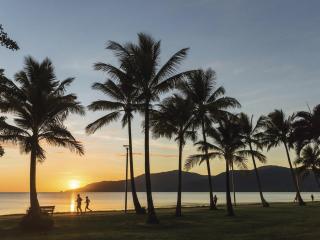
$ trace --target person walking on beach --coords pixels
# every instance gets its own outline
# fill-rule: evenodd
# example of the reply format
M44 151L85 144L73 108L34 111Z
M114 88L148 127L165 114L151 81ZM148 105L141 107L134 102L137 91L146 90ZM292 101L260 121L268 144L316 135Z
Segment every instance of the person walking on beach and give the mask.
M216 195L214 195L214 200L213 198L214 202L215 207L217 203L217 201L218 199Z
M313 203L314 200L314 196L315 195L311 194L311 199Z
M86 196L85 204L86 202L85 213L88 209L91 213L93 211L89 208L90 200L88 196Z
M82 210L81 206L82 202L82 197L81 199L80 194L77 194L77 200L76 198L77 208L77 214L80 214L78 213L82 214Z

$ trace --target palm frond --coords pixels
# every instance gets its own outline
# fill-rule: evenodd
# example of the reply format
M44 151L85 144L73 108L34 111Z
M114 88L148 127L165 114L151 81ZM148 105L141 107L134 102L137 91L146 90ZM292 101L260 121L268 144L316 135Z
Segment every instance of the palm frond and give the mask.
M88 134L92 134L96 132L99 129L113 121L116 121L120 116L120 111L114 111L116 112L112 112L102 117L91 123L86 127L86 131Z
M177 70L177 66L186 58L189 48L184 48L175 53L161 68L158 72L154 79L155 82L157 83L161 81L166 78L167 78L168 75L174 74Z
M98 100L93 102L88 106L89 111L90 110L95 111L112 110L117 110L122 109L124 108L124 104L120 102L116 102L104 100Z

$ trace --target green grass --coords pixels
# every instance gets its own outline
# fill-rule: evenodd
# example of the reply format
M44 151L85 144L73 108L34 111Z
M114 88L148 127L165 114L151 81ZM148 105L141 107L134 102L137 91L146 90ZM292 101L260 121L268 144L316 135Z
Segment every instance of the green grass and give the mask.
M138 216L132 213L126 215L121 212L110 212L96 213L79 216L67 214L58 214L54 215L55 227L51 232L33 233L26 233L18 229L17 224L22 216L4 216L0 217L0 239L38 240L42 239L67 240L81 239L85 240L116 239L122 240L145 239L151 240L164 239L168 240L175 239L187 240L190 239L198 240L205 239L230 239L234 240L241 239L270 239L274 240L279 239L301 239L305 240L310 239L320 239L320 203L310 203L304 207L300 207L289 203L287 204L272 204L270 208L262 208L257 205L242 205L235 208L236 216L232 218L226 216L226 211L222 208L216 211L210 211L204 208L197 208L183 209L183 217L177 218L173 217L174 209L158 209L159 220L161 221L159 225L149 225L145 224L145 216Z

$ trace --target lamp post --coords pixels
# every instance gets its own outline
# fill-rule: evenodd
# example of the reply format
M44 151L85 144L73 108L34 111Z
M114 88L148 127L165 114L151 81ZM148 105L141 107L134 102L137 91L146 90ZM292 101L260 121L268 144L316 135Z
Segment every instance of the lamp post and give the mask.
M129 145L123 145L124 148L126 148L126 168L125 172L126 170L125 175L125 213L127 213L127 195L128 183L127 185L128 181L128 159L129 149Z

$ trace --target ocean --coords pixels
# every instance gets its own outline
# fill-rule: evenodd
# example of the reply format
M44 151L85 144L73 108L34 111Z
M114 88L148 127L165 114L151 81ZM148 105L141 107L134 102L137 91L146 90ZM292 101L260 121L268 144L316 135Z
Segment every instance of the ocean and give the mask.
M120 192L89 192L87 193L80 193L84 200L87 195L91 201L90 208L96 211L113 210L124 210L124 193ZM75 212L75 205L76 193L68 192L55 192L53 193L38 193L39 201L41 206L50 205L55 205L55 212ZM27 208L29 207L29 193L0 193L0 215L15 214L25 213ZM182 195L182 202L183 206L199 206L208 205L209 201L209 194L205 192L184 192ZM154 192L153 196L155 207L171 207L175 206L177 193L172 192ZM292 202L295 196L295 192L266 192L264 195L266 200L271 203L274 202ZM255 192L240 192L235 194L237 203L260 203L259 193ZM218 205L225 203L225 192L219 192L214 194L216 194L218 198ZM144 207L146 204L146 194L143 192L139 192L138 195L140 202ZM310 197L311 193L305 192L301 194L305 201L311 201ZM128 194L128 210L133 208L131 197L131 191ZM315 200L320 200L320 193L313 193Z

